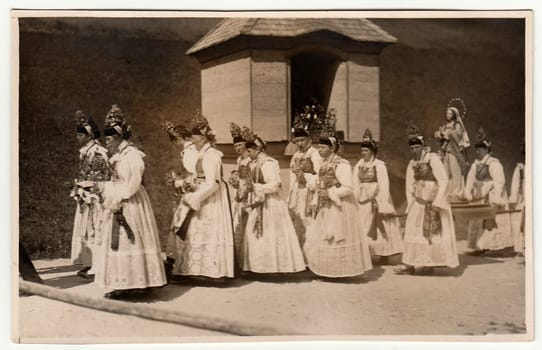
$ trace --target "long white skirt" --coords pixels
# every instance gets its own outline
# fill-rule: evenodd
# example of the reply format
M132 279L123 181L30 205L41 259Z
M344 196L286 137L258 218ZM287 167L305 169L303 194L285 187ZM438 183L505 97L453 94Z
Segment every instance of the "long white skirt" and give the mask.
M500 250L505 248L514 246L514 237L512 231L512 227L509 213L496 214L495 220L497 227L490 230L484 227L485 219L475 219L469 220L467 228L468 228L468 246L473 249L480 250Z
M304 247L306 239L307 228L315 221L311 215L307 215L307 206L310 202L312 193L308 191L307 187L299 188L297 182L295 182L290 190L287 202L290 216L296 232L300 246ZM304 250L304 255L306 261L306 254Z
M389 256L403 252L403 241L399 218L395 217L385 217L380 220L384 229L384 233L380 228L376 227L376 239L372 239L369 235L372 234L368 231L372 228L371 222L372 223L376 214L373 210L371 201L370 202L359 205L359 213L361 224L362 235L366 237L372 255L381 256Z
M226 186L222 181L218 189L201 203L201 208L196 212L189 225L184 242L177 235L175 239L176 247L176 254L174 266L172 273L182 275L194 275L205 276L214 278L234 276L234 248L232 222Z
M97 261L98 257L98 252L96 251L101 240L101 235L103 215L103 206L98 202L94 202L91 207L85 205L82 208L78 202L75 214L74 221L71 245L71 260L73 264L80 264L89 267L93 265L93 260Z
M421 204L417 202L413 202L408 213L406 220L403 255L402 260L404 264L419 267L445 266L453 268L459 265L458 255L457 251L455 229L451 209L445 210L438 208L441 226L440 234L436 234L432 236L431 242L424 236L423 227L425 211L425 205Z
M296 272L305 270L306 266L301 248L296 233L294 226L290 218L285 202L281 201L278 192L266 195L261 212L261 228L255 227L259 224L254 224L255 215L258 215L258 209L254 209L250 212L245 229L243 260L243 270L261 273L271 273ZM259 231L260 229L262 234L258 237Z
M353 195L342 197L341 208L330 202L319 211L315 220L307 229L307 238L304 249L307 255L308 265L311 271L318 275L328 277L347 277L359 275L373 268L368 245L365 238L360 229L361 225ZM328 238L334 236L334 233L341 233L341 239Z
M102 288L118 290L124 289L141 288L161 286L167 284L161 252L158 232L153 211L146 190L142 186L138 192L123 204L123 214L134 235L133 243L129 238L124 228L120 225L119 234L119 243L117 251L111 248L111 241L114 216L112 212L108 210L104 211L103 232L103 239L100 249L102 258L96 268L95 282Z

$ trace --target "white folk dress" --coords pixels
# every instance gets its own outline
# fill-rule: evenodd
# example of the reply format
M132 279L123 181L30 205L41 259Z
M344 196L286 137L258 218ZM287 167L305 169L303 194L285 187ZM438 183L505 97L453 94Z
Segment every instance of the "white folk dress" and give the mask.
M119 152L111 157L110 162L114 168L111 181L105 183L102 195L104 200L103 245L102 249L103 259L96 273L95 281L101 286L107 289L118 290L161 286L167 284L161 252L158 232L150 200L142 183L144 171L144 154L134 146L123 140L119 146ZM119 215L114 214L121 211L129 230L123 225L118 223Z
M308 189L317 181L319 168L322 160L317 150L310 145L305 151L297 151L293 156L290 163L288 203L288 208L301 246L303 247L306 239L306 229L313 221L313 216L310 212L310 204L314 196L314 192ZM300 169L303 173L304 183L300 183L292 170Z
M234 252L232 218L228 188L222 180L222 153L206 143L199 152L195 169L196 174L195 191L185 195L183 201L195 212L189 223L185 239L176 238L177 255L172 273L182 275L205 276L215 278L234 276Z
M387 169L385 163L377 158L367 162L362 158L355 166L353 170L353 176L354 190L359 206L359 214L361 221L362 234L367 237L371 254L379 256L390 256L396 254L401 253L403 249L403 241L399 218L397 217L386 217L386 215L394 215L396 214L390 194L389 189L389 181Z
M465 192L465 197L469 200L479 203L488 203L495 207L497 211L508 210L508 204L503 167L499 160L487 154L482 160L475 160L467 176ZM469 248L477 250L498 250L513 246L514 242L509 213L498 213L494 219L471 219L468 223L468 240Z
M74 221L71 245L71 260L73 264L79 264L89 267L93 265L93 260L97 264L99 246L102 238L101 231L101 223L103 216L103 206L100 202L98 196L92 196L88 190L79 187L73 190L72 196L77 200L77 206L75 214ZM83 147L79 151L79 174L75 182L80 184L84 182L101 182L109 180L110 174L109 158L107 154L107 150L95 140L91 140Z
M511 185L511 191L508 203L515 204L515 209L521 212L517 212L511 213L511 223L514 241L514 251L518 253L523 253L525 246L525 235L524 231L525 221L525 165L522 163L518 163L514 169Z
M318 275L328 277L349 277L359 275L373 268L368 245L361 229L361 223L352 184L352 170L348 161L333 153L328 159L323 161L320 167L317 184L317 188L327 192L327 198L314 197L317 209L317 214L315 220L307 229L307 238L304 249L308 260L308 265L312 272Z
M180 179L176 179L174 183L175 188L183 188L188 184L193 185L195 180L195 169L198 156L198 152L193 143L186 142L183 149L180 153L180 158L183 170L183 173ZM168 236L166 247L166 255L174 260L177 255L176 249L176 233L182 223L184 211L188 208L183 204L182 199L183 192L177 205L174 211L173 217Z
M306 266L301 248L285 202L281 199L279 193L281 185L279 162L261 152L255 161L250 162L251 174L254 190L254 204L249 211L245 226L243 270L261 273L273 273L296 272L305 270Z
M450 205L447 194L448 182L448 175L444 166L437 154L423 151L421 158L417 161L412 159L407 166L406 179L407 215L405 229L403 256L402 260L404 264L417 267L428 267L445 266L453 268L459 265L454 224Z

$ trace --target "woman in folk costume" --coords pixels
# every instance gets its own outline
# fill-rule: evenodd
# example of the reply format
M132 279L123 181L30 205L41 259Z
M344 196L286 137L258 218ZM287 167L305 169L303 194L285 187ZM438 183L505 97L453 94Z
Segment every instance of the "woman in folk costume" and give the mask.
M390 194L389 189L389 181L387 168L384 162L376 158L377 150L376 142L373 140L371 131L367 129L364 134L361 146L361 158L355 166L353 170L353 178L354 190L359 206L359 213L362 224L362 235L369 237L369 246L372 256L381 256L380 260L383 264L389 256L401 253L403 248L402 235L399 218L391 216L396 214Z
M79 151L79 173L70 196L76 200L77 206L74 221L71 249L71 259L73 264L80 264L84 267L76 275L85 278L91 278L95 273L93 266L97 264L99 247L102 237L100 229L103 211L103 207L96 193L92 193L92 188L96 182L109 181L111 173L107 151L99 142L100 132L92 118L88 117L82 110L78 110L75 115L77 120L76 136L77 142L81 147Z
M247 213L244 209L247 205L249 197L249 192L247 186L249 182L249 164L251 160L247 153L246 142L250 139L252 132L246 127L242 128L234 123L230 123L230 130L233 140L233 145L235 152L239 155L236 162L237 167L232 172L231 176L228 180L229 184L236 190L233 198L232 209L234 233L234 239L235 253L237 268L243 268L243 240L247 217Z
M310 119L312 115L308 113L296 116L292 130L293 136L292 142L296 145L298 149L292 157L290 164L289 180L288 207L300 244L303 248L306 238L306 230L313 220L310 204L315 193L309 187L314 188L314 184L317 178L318 170L321 162L321 158L316 148L312 145L313 137L318 136L317 132L312 135L314 123L310 123Z
M479 142L475 145L476 159L472 165L467 176L465 192L465 198L476 203L487 203L496 209L497 213L494 219L471 219L468 223L468 246L474 251L470 254L477 255L489 250L500 250L514 245L509 212L499 213L499 211L508 211L508 205L507 195L505 187L505 180L504 171L502 165L498 159L491 156L491 144L487 139L483 128L479 128L478 134Z
M511 191L509 199L509 203L510 209L516 210L516 212L511 213L511 224L514 241L514 251L520 256L524 256L525 242L525 234L524 232L525 220L525 147L523 143L521 147L521 155L522 159L516 166L513 173L511 185Z
M409 128L408 142L413 156L407 167L406 178L407 213L402 260L404 267L395 270L400 274L424 274L432 272L433 267L448 267L453 268L459 265L456 243L455 229L450 205L447 194L449 179L445 168L439 156L426 148L424 138L420 135L417 127L411 124Z
M141 291L150 287L158 287L166 284L166 278L162 259L158 232L154 215L148 195L142 184L145 167L143 159L145 155L135 146L128 141L132 135L131 127L127 125L122 111L117 105L113 105L106 117L104 134L106 135L106 146L112 156L110 160L113 169L112 180L99 185L104 203L103 242L104 246L102 250L104 255L103 262L96 274L96 280L101 287L114 290L105 295L109 298L118 298L129 294L134 291Z
M194 185L191 191L183 195L182 202L186 209L183 214L182 225L176 241L177 249L177 258L172 273L179 275L201 276L211 278L234 277L234 249L232 219L229 195L227 185L222 179L222 153L211 146L215 140L215 136L206 119L198 113L193 119L191 123L192 140L198 152L195 170L196 177Z
M181 203L183 195L189 191L193 186L195 178L195 166L197 159L197 151L191 140L191 133L189 129L182 125L174 126L170 121L164 121L161 125L163 129L167 132L171 142L180 150L180 166L181 171L178 173L172 170L169 174L166 175L168 185L172 186L175 190L175 194L179 199L175 208L166 246L166 253L167 259L166 266L169 274L171 271L172 265L177 257L176 238L182 223L183 206Z
M247 152L251 160L250 167L249 198L244 209L248 214L245 224L243 270L259 273L279 273L296 272L305 270L306 266L301 248L285 202L281 199L279 193L281 186L280 169L278 161L266 155L264 142L254 134L252 140L246 143Z
M468 164L466 158L466 150L470 145L469 137L463 122L466 112L466 107L463 101L458 98L453 98L448 103L446 111L446 122L435 133L435 138L440 141L441 146L439 150L439 154L448 174L450 181L448 190L450 202L456 202L461 200L464 193L464 178L468 169Z
M329 124L323 132L318 145L318 151L322 159L315 188L316 194L312 203L315 220L307 229L307 239L304 247L310 270L317 275L328 277L349 277L359 275L372 268L372 264L368 245L361 228L362 224L359 215L352 182L352 169L348 161L336 153L339 147L338 139L333 136L334 122L328 120Z

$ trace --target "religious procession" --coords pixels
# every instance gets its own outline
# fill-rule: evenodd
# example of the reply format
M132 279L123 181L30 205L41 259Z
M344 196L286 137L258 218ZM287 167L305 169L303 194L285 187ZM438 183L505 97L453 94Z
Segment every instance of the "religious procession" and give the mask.
M79 143L79 175L70 196L76 203L71 255L72 263L82 265L77 276L95 281L109 299L121 299L134 293L143 294L170 281L189 284L201 280L222 283L251 274L290 274L306 270L318 277L339 281L362 275L373 268L373 264L387 264L390 257L401 256L401 264L392 270L398 275L431 275L435 269L453 269L459 265L454 217L463 214L469 218L467 228L469 254L476 256L512 247L518 256L523 256L525 211L524 194L524 163L518 163L509 187L505 180L502 163L491 155L492 145L482 127L478 131L474 160L467 159L465 150L472 145L463 121L467 108L461 99L453 98L448 103L443 124L433 133L441 147L433 152L427 144L422 130L411 121L405 133L405 155L410 152L410 160L405 170L406 210L399 213L392 200L386 162L378 157L378 147L369 128L364 130L357 163L353 165L341 155L341 140L336 136L334 111L322 112L321 106L307 106L296 114L291 132L295 151L290 161L287 196L280 196L283 187L278 160L266 152L266 142L247 127L231 122L230 129L234 149L238 156L234 170L229 174L224 173L222 161L223 153L215 147L216 135L207 119L197 111L187 126L164 120L161 125L165 135L178 150L182 172L167 173L167 186L179 197L167 236L166 250L162 251L152 206L144 186L145 156L130 140L132 128L120 107L114 104L104 118L105 147L99 141L101 132L96 122L81 110L76 111L76 138Z
M313 17L204 17L146 17L134 12L127 18L18 17L20 69L18 155L18 223L12 236L19 241L19 298L12 299L20 317L14 338L21 342L58 341L84 342L169 340L186 342L184 336L265 335L369 336L422 335L507 335L502 340L524 340L532 335L532 210L529 141L530 119L528 21L524 18L395 18L329 17L316 12Z

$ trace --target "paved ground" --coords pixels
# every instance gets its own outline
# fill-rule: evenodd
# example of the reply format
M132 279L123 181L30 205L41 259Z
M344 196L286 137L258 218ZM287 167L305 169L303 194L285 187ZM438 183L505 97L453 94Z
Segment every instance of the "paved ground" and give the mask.
M437 269L433 276L406 276L393 274L394 265L377 266L362 277L348 281L322 280L307 271L287 276L245 276L222 286L198 285L194 282L176 282L153 292L149 297L131 301L164 310L179 310L211 316L218 316L233 321L274 325L299 333L317 335L460 335L515 334L525 332L525 263L523 258L511 257L476 257L460 254L461 266L453 270ZM35 296L20 297L20 338L22 342L53 342L59 338L69 342L88 342L90 337L94 342L115 342L136 335L142 339L157 338L177 341L191 337L210 337L227 335L223 333L88 309ZM43 260L35 262L47 285L85 296L101 297L103 291L75 275L77 268L69 265L69 260ZM466 241L459 241L459 248L464 251Z

